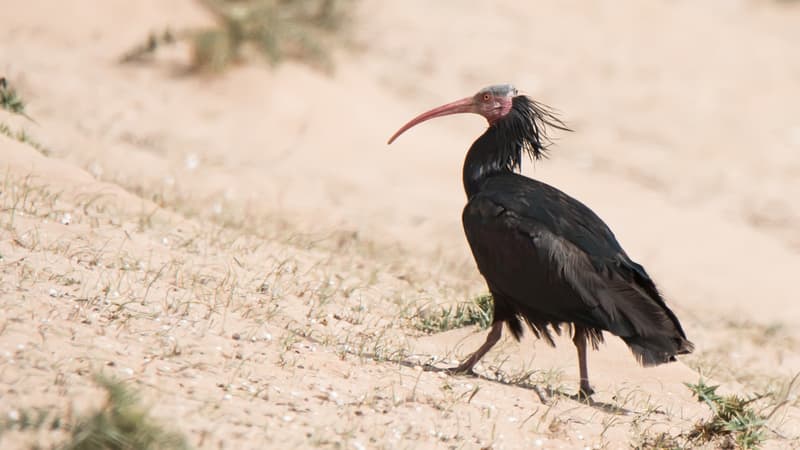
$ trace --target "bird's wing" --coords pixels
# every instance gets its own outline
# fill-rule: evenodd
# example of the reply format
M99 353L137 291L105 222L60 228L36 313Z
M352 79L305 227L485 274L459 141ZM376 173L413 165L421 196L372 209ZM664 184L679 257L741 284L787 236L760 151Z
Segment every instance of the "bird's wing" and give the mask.
M627 256L606 224L586 206L554 188L526 178L521 183L512 178L504 185L488 186L470 199L463 216L465 231L480 269L491 285L520 304L522 314L527 309L529 313L607 330L625 339L645 364L657 362L689 345L676 317L665 304L654 284L643 268ZM633 345L640 341L656 350L656 354L648 354L645 347L638 352Z

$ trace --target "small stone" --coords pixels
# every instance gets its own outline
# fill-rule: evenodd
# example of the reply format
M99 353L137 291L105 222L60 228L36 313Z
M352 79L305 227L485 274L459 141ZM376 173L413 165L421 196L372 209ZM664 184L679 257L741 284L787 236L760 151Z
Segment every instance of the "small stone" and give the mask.
M185 164L187 169L191 171L197 169L199 165L200 161L197 155L195 154L190 154L186 157Z
M239 333L233 333L231 337L232 337L233 340L237 340L237 341L241 339L241 337Z

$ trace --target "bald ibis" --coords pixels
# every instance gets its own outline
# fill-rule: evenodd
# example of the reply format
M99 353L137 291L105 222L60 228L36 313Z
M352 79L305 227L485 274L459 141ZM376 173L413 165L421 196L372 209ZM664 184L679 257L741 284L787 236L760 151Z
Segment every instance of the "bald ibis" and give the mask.
M587 398L594 393L589 381L586 357L587 343L597 350L605 331L622 338L641 365L650 366L675 361L675 355L690 353L694 346L687 338L676 315L670 310L647 272L627 255L607 225L584 204L551 186L518 173L524 153L534 160L542 158L550 142L547 136L549 128L570 131L550 108L518 92L511 84L486 87L474 95L430 110L409 121L389 139L389 145L408 129L426 120L456 113L473 113L481 115L488 121L488 129L473 143L466 156L463 168L463 184L468 200L462 215L463 227L480 273L484 276L494 300L494 320L485 342L453 371L471 373L474 366L500 339L504 322L517 341L523 333L523 321L536 336L555 346L551 332L561 333L562 327L571 331L579 362L579 397Z

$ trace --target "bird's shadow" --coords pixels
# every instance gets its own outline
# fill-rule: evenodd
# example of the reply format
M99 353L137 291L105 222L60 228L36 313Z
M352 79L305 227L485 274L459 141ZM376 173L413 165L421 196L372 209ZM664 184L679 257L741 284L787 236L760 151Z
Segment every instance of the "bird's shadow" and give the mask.
M553 398L557 397L569 399L599 410L608 414L623 415L630 415L635 414L637 412L612 403L594 400L579 393L574 394L570 394L558 388L554 388L551 386L543 386L538 384L525 381L511 381L501 378L495 378L474 372L466 373L455 373L452 368L439 367L428 363L422 364L415 361L405 360L395 361L400 365L405 367L414 368L421 367L424 372L445 373L454 376L472 377L509 386L518 387L534 391L537 395L542 403L546 405L552 404Z
M554 397L566 398L586 405L606 413L618 415L630 415L637 414L636 411L614 404L600 401L596 401L579 393L569 394L560 389L551 386L543 387L535 383L510 381L500 378L493 378L473 372L464 374L455 373L453 369L434 366L430 363L422 363L418 360L413 360L405 358L387 358L372 354L363 354L359 356L370 358L376 361L382 361L394 363L404 367L414 369L421 367L424 372L446 373L453 376L461 376L472 377L509 386L519 387L534 391L544 405L551 405ZM319 343L319 341L309 336L303 336L314 342ZM664 414L661 410L655 413Z

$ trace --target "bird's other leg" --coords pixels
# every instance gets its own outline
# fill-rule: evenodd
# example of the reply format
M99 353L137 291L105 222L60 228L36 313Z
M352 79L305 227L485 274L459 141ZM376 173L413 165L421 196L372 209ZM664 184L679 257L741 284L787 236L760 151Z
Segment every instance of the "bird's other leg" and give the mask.
M576 325L575 324L573 342L577 348L579 366L580 382L578 397L583 399L587 399L595 392L589 384L587 361L587 351L588 331L583 327Z
M457 367L449 371L452 373L472 373L474 365L499 341L501 336L503 323L502 321L495 321L493 324L485 342L471 355L462 363Z

